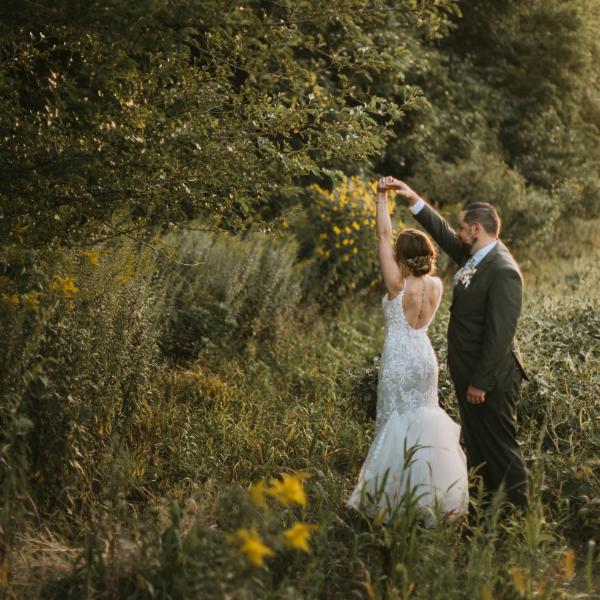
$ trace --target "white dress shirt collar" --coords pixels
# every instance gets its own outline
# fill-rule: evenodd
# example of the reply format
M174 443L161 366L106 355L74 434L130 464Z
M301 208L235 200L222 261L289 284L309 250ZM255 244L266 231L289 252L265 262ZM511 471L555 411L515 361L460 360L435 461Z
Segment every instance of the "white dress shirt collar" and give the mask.
M474 260L474 264L476 265L483 260L484 257L496 247L498 241L497 239L492 242L479 250L473 254L471 258Z

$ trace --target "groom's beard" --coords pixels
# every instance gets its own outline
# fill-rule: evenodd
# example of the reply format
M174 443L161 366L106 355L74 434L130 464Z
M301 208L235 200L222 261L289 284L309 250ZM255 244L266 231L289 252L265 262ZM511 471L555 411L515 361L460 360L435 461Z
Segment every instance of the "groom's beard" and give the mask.
M477 243L478 239L477 237L472 238L472 239L470 243L466 243L461 240L460 244L460 248L459 248L462 255L468 258L472 256L472 251L475 244Z

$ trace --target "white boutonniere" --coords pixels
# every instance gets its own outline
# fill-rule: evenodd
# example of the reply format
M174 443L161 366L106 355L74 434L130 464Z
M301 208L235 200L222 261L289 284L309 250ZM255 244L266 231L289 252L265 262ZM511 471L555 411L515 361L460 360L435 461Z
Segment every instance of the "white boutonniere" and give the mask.
M465 288L469 287L471 280L473 276L477 270L475 266L470 266L457 276Z

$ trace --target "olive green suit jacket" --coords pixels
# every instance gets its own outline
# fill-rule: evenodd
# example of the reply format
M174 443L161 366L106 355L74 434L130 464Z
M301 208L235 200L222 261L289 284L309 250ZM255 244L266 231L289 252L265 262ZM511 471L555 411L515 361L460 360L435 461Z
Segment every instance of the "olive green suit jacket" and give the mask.
M458 283L454 288L450 311L451 315L448 330L448 364L453 382L460 387L472 386L488 392L508 392L512 390L515 377L526 377L515 334L522 307L523 291L523 279L517 264L504 244L498 240L497 245L479 262L468 286ZM447 255L461 267L469 260L460 253L460 242L446 221L429 206L425 205L414 217L432 237Z

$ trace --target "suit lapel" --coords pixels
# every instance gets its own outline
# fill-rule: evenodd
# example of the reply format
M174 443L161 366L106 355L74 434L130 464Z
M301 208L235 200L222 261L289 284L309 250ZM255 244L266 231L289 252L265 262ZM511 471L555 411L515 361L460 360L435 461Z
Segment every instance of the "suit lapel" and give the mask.
M472 285L473 281L492 263L495 258L505 247L499 239L496 245L477 265L475 272L471 278L470 285ZM467 288L460 282L454 287L453 297L451 307L455 303L460 294ZM461 267L465 265L461 265Z

